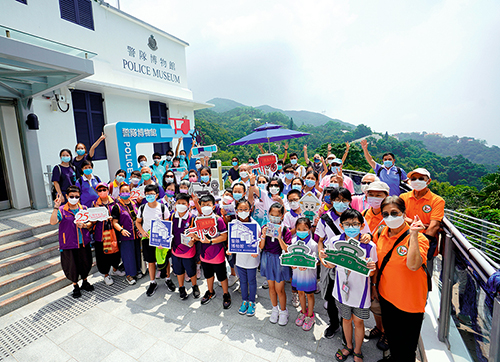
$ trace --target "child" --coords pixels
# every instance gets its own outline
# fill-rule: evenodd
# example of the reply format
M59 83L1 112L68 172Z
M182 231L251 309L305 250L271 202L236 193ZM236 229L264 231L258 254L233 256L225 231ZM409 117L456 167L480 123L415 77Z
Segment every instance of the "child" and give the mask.
M243 315L251 316L255 315L255 305L257 285L256 273L260 262L259 254L250 254L240 253L236 259L236 266L240 280L240 286L242 297L242 303L238 312ZM242 222L257 224L257 239L260 238L261 229L258 223L250 217L251 207L250 202L245 199L240 199L236 204L236 211L238 219Z
M173 238L171 246L173 270L177 277L179 285L179 293L182 300L188 297L184 284L185 272L191 280L193 297L197 299L200 295L199 287L197 286L196 265L195 255L196 253L195 240L191 239L187 245L182 242L184 236L183 233L188 228L193 227L194 216L188 211L190 196L185 194L179 194L176 196L175 213L170 216L170 220L172 223L172 232Z
M227 271L226 270L224 244L227 240L227 228L222 218L214 215L215 199L212 195L204 195L200 200L200 204L202 215L197 217L211 217L215 218L216 222L217 235L213 238L206 234L201 240L195 232L187 235L202 243L201 248L201 253L200 257L203 270L207 283L208 289L201 301L202 305L208 304L216 295L214 289L214 275L216 274L218 279L221 283L223 291L223 308L228 310L231 306L231 298L228 289Z
M369 276L364 276L350 271L340 266L336 266L335 284L333 290L333 294L338 309L343 319L342 325L346 343L343 349L339 349L335 356L338 361L345 361L349 355L353 354L354 361L358 362L363 359L363 355L361 351L361 347L364 337L364 320L369 318L371 300L370 289L371 280ZM364 219L362 215L359 211L352 209L348 209L341 214L340 219L340 226L343 231L341 235L328 239L325 244L326 249L332 249L334 244L339 241L343 241L353 238L360 241L361 231L364 226ZM371 271L370 275L374 275L377 258L376 247L374 243L370 241L369 243L360 243L360 247L364 249L366 253L366 257L372 259L367 265ZM327 256L323 248L320 253L320 259L323 259ZM353 321L354 325L355 347L353 348L352 340L353 334ZM334 266L327 263L328 269Z
M301 310L295 322L297 326L302 326L303 331L309 331L315 322L314 306L315 302L315 298L314 294L317 288L317 273L316 268L312 269L292 267L293 271L292 286L298 291L298 295L300 300ZM300 217L296 223L296 237L292 240L292 244L296 244L299 240L305 243L311 250L310 254L316 256L318 253L318 246L311 233L311 221L305 217Z
M270 319L270 323L277 323L283 326L287 324L289 315L286 304L285 281L291 279L291 269L287 266L281 266L279 257L284 249L286 252L291 242L291 234L289 229L283 225L280 225L277 237L267 235L268 225L262 229L262 235L259 247L262 249L261 264L261 275L267 279L268 283L271 302L273 306ZM284 211L284 206L279 203L273 203L269 210L269 219L272 224L281 224L283 219ZM279 297L280 309L278 309L278 299Z

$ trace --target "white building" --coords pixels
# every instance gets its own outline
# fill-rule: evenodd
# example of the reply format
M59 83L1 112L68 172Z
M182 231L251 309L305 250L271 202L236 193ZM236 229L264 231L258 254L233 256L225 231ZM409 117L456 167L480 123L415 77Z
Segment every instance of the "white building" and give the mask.
M0 209L33 207L38 208L47 207L48 191L47 165L54 166L60 162L59 151L65 147L74 151L77 142L83 142L88 149L101 134L104 124L122 121L152 123L169 123L171 118L187 118L194 128L194 110L209 107L207 104L194 102L192 93L188 88L185 52L188 43L119 10L102 1L92 0L0 0L0 132L1 136L0 155ZM104 142L97 149L94 159L94 172L106 181L110 180ZM177 144L138 145L137 153L146 155L150 162L154 147L163 152ZM26 121L29 113L37 114L40 130L29 130Z

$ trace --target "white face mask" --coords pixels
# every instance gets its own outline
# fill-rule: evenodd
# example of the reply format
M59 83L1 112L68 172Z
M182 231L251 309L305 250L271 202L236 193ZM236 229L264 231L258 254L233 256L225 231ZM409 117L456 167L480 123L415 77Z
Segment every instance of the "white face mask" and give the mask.
M269 189L270 193L274 195L279 193L280 188L278 187L270 187Z
M176 204L175 207L177 212L179 213L183 213L187 211L188 208L189 207L183 204Z
M138 184L140 181L140 179L136 178L131 178L131 183L134 184Z
M75 205L79 202L79 198L68 198L68 203L72 204L70 205Z
M201 164L197 163L195 166L197 170L201 168L203 166Z
M416 180L414 181L410 181L410 184L413 189L417 191L420 191L426 188L427 186L427 182L425 181Z
M224 196L222 199L224 204L230 204L235 200L232 197L228 196Z
M395 217L392 216L388 216L387 218L384 218L384 221L387 226L392 229L396 229L402 226L405 221L403 215Z
M331 183L330 182L329 187L338 188L339 188L339 184L337 183Z
M384 199L385 198L374 197L367 197L367 203L372 207L375 209L381 208L379 207Z
M366 195L366 190L369 185L361 185L361 189L362 193L365 193Z
M247 219L249 217L250 213L247 211L242 211L238 212L238 217L243 220Z
M290 202L289 204L292 210L295 210L299 208L300 206L299 202L297 201L292 201L294 202Z
M327 163L330 164L332 164L334 160L335 159L327 159Z
M213 210L214 209L210 206L205 206L201 208L201 210L204 216L208 216L212 214Z
M241 173L240 171L240 177L243 179L248 177L248 173L246 171L242 171Z

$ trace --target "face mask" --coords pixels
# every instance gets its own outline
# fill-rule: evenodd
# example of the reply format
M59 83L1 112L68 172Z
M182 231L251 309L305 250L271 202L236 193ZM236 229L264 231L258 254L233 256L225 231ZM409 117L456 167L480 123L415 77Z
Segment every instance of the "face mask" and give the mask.
M359 235L360 231L360 227L351 226L344 229L345 235L351 238L353 238Z
M372 197L367 197L367 202L372 208L376 209L380 208L380 206L384 198Z
M134 184L138 184L140 181L140 179L136 178L131 178L131 183Z
M166 177L168 178L165 178L165 182L168 183L173 183L174 181L174 179L170 177Z
M173 157L169 155L167 155L166 158L167 161L171 161Z
M326 195L324 198L324 202L328 204L331 204L331 197L330 195Z
M297 231L296 234L299 239L304 239L309 235L309 231Z
M166 190L166 193L167 197L173 197L175 194L175 192L170 190Z
M120 193L119 195L121 199L126 200L130 198L130 193Z
M315 158L314 161L315 163L319 163L320 161L320 159Z
M204 216L208 216L212 214L213 210L214 209L210 206L205 206L201 208L202 213Z
M248 164L251 168L254 164L252 163L248 163Z
M334 159L327 159L327 162L330 166L332 164Z
M366 193L366 190L369 185L361 185L361 188L360 186L362 193Z
M183 213L187 211L188 208L189 207L183 204L176 204L175 207L177 212L179 213Z
M299 202L297 201L292 201L294 202L290 202L289 204L292 210L295 210L299 208L300 206Z
M145 173L141 175L142 179L145 181L149 180L151 178L151 174L147 173Z
M234 193L233 191L233 196L234 200L238 201L239 200L243 197L243 194L239 193Z
M198 164L195 165L196 169L199 170L202 166L202 165L198 163Z
M185 160L186 156L184 155L180 155L180 159L183 160Z
M342 213L346 210L348 209L348 203L340 202L341 201L337 202L335 201L333 204L334 207L337 212Z
M147 161L142 161L139 163L141 167L146 167L147 165Z
M269 216L269 221L272 223L276 224L280 224L281 222L281 217L273 216Z
M383 161L384 167L388 168L392 167L393 163L394 162L390 161L386 160L387 161Z
M79 201L79 198L68 198L68 202L72 205L76 205Z
M154 159L154 163L157 164L161 163L160 162L160 159Z
M148 203L151 203L155 201L156 199L156 195L148 194L150 195L146 195L145 197Z
M338 188L339 188L339 184L337 183L331 183L330 182L329 187Z
M85 150L83 149L77 149L76 153L80 156L81 156L85 154Z
M279 193L280 189L279 187L270 187L269 190L272 195L275 195Z
M200 178L202 182L206 183L209 182L210 178L210 176L201 176Z
M392 229L396 229L402 226L405 221L403 215L395 217L392 216L388 216L387 218L384 218L384 221L387 226Z
M243 179L248 178L249 175L248 174L246 171L242 171L241 173L240 171L240 177Z
M279 165L277 166L278 170L282 170L282 165Z
M227 205L232 203L235 200L231 197L229 196L224 196L222 199L223 203Z
M291 159L290 161L292 165L298 164L297 163L297 159Z
M119 176L116 177L116 180L118 184L122 183L125 179L125 177L119 175Z
M242 211L238 212L238 217L243 220L247 219L249 217L250 213L247 211Z
M294 178L294 174L292 173L285 173L285 175L286 179L290 180Z
M188 190L184 189L179 189L179 192L185 194L189 193L188 192Z
M191 182L197 182L197 177L190 177L189 180Z
M333 166L332 168L331 166L331 171L335 174L337 174L340 169L340 167L338 166Z
M262 190L266 190L267 186L267 183L261 183L259 184L258 185L259 189Z
M427 186L427 182L425 181L416 180L414 181L410 181L410 184L413 189L417 191L419 191L425 189Z
M61 161L67 163L69 163L71 161L71 157L67 156L63 156L62 158L61 156Z
M91 175L93 173L93 169L86 169L82 171L84 172L83 173L86 175Z
M314 180L307 179L304 181L307 187L314 187L316 183L316 181Z
M237 166L238 164L238 162L232 162L233 167L234 166Z
M302 190L302 186L300 185L292 185L292 189L300 191Z

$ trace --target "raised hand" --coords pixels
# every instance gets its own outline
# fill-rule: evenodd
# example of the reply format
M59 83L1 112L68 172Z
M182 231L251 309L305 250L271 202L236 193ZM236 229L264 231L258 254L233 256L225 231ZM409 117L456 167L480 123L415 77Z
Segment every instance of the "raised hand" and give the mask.
M367 150L368 144L366 139L362 139L364 140L361 140L361 146L363 150Z
M410 226L410 232L415 233L417 233L423 230L425 230L425 226L424 225L417 214L415 217L413 221Z
M62 202L62 200L63 196L59 194L58 194L56 199L54 201L54 208L59 208L61 206Z

